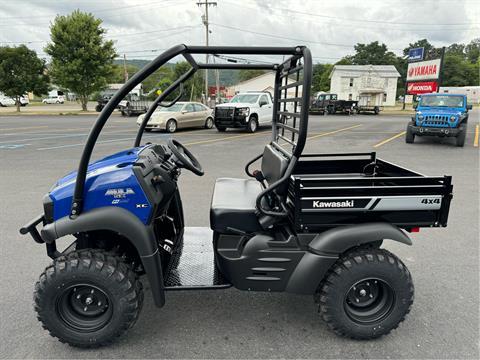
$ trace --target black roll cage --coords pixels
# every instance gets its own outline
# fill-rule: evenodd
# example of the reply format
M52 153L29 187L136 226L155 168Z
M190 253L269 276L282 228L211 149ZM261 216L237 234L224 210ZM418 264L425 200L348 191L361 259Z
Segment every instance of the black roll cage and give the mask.
M143 133L149 119L158 106L170 107L182 97L183 85L197 70L206 69L258 69L276 71L273 107L272 136L272 146L291 160L283 177L265 189L259 198L285 181L293 170L294 165L301 154L305 145L308 125L308 112L312 72L312 62L310 50L306 46L286 47L190 46L182 44L168 49L144 67L122 86L108 102L100 113L89 134L83 150L78 168L70 215L71 218L76 218L83 210L85 181L89 163L96 141L105 124L114 110L123 98L137 85L170 60L181 54L192 67L172 83L167 89L158 96L148 110L140 126L134 144L134 148L140 146ZM283 55L289 57L280 64L268 63L257 64L249 63L197 63L192 54L227 55ZM167 97L175 91L180 86L180 94L168 104L162 103ZM287 97L288 89L295 89L295 97ZM258 210L266 215L280 215L273 212L268 213L261 209ZM303 89L299 95L299 87ZM289 110L287 104L292 104Z

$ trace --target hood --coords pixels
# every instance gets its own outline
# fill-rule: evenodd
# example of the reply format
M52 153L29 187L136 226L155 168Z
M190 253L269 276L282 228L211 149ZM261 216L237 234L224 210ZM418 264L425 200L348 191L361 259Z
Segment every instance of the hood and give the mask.
M232 107L236 108L249 107L254 107L255 105L256 104L248 103L223 103L225 104L220 104L215 106L219 108L223 108L228 107L226 108Z
M168 120L167 119L167 118L176 117L174 116L176 113L169 112L171 113L163 112L154 112L151 117L149 121L149 123L157 123ZM138 117L137 122L139 124L142 122L145 116L145 114L143 114Z
M462 110L459 108L455 108L435 107L426 107L424 108L418 108L417 113L417 115L420 111L422 115L458 115L462 113Z

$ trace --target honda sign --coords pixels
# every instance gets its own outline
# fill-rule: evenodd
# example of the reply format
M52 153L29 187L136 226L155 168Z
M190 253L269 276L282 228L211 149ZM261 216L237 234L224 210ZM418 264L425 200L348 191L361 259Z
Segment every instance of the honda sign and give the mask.
M424 80L435 80L439 78L441 62L441 59L432 60L417 62L413 62L408 64L407 75L407 82L413 81Z
M438 84L434 81L429 81L431 82L414 82L408 83L407 88L407 94L417 94L432 93L437 91Z

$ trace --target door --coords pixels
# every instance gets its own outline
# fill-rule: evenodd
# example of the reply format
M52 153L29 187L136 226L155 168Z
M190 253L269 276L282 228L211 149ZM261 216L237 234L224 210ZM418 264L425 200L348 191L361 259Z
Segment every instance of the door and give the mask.
M259 123L262 124L269 124L271 123L273 114L272 113L272 103L270 97L266 94L260 96L258 104L259 106L258 113L259 111Z
M180 115L178 117L178 128L183 128L190 127L194 126L195 122L196 113L195 109L194 104L191 103L187 103L183 108Z
M206 119L208 116L207 108L202 104L196 103L192 105L194 105L196 115L192 123L192 126L204 126L205 124Z

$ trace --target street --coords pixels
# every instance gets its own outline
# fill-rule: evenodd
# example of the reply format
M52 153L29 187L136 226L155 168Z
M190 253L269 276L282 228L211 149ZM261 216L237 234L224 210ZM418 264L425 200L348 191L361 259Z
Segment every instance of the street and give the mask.
M447 228L424 229L413 235L413 247L386 241L383 246L401 258L411 271L415 286L415 301L411 312L397 330L385 337L372 341L354 341L335 336L320 318L312 297L277 293L242 292L235 289L208 291L180 291L167 293L166 307L159 309L154 306L146 279L142 280L146 288L144 306L138 322L125 336L111 346L95 350L81 350L60 343L41 328L33 310L32 293L39 275L50 261L44 247L19 234L18 228L42 211L42 198L58 178L77 168L84 142L96 116L0 116L1 213L2 217L0 232L2 236L1 263L0 358L337 358L478 358L479 320L479 156L478 139L475 147L475 129L480 120L478 107L470 113L469 127L464 148L456 147L454 139L416 138L414 144L406 144L404 133L408 120L407 116L387 115L344 115L311 116L309 122L309 136L305 153L369 152L377 151L379 157L427 175L453 175L454 194ZM174 134L202 163L206 174L201 178L184 169L179 182L187 226L209 226L210 202L215 179L219 177L245 177L244 168L246 162L262 151L271 136L268 127L252 135L235 129L220 134L214 129L188 129ZM96 146L93 160L132 146L137 128L135 119L115 115L109 121ZM144 135L144 141L163 143L171 135L153 132Z

